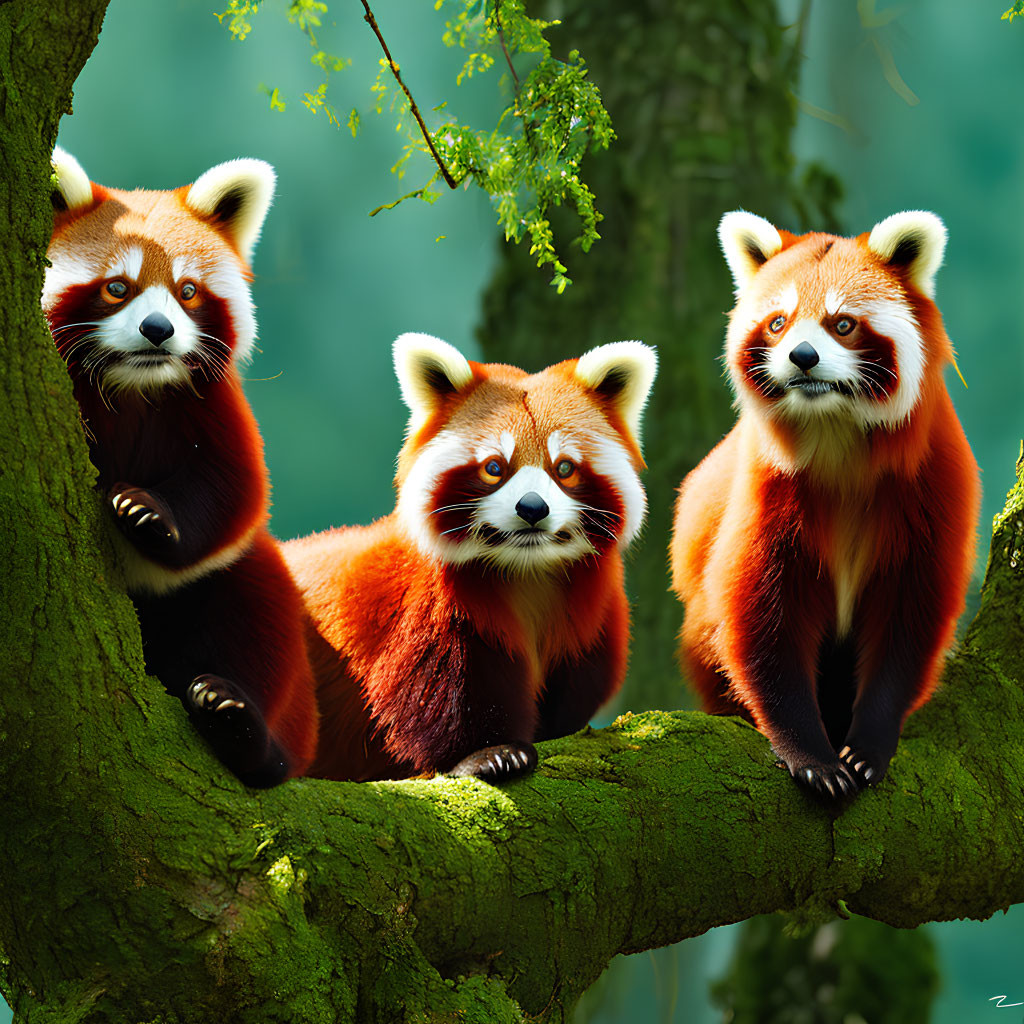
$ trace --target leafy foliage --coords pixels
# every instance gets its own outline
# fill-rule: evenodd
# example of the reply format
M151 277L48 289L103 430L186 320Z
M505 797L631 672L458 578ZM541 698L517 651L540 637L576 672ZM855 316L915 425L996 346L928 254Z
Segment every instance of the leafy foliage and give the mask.
M328 12L328 5L320 0L289 0L285 13L289 22L295 25L307 38L315 52L309 60L323 72L323 79L313 92L304 92L302 102L312 114L323 110L329 122L337 127L341 124L336 110L327 100L330 73L342 70L350 64L349 60L326 52L319 46L315 32L322 25L322 17ZM228 30L236 41L243 42L252 30L252 17L257 14L264 0L229 0L228 6L221 12L214 14L222 24L227 23ZM261 90L269 97L271 110L285 111L286 105L279 88L261 84ZM348 123L352 129L351 116Z
M1016 0L1012 7L1005 11L1002 16L1002 20L1007 20L1011 21L1016 17L1020 16L1024 17L1024 0Z
M598 228L601 218L592 191L580 174L586 153L607 148L614 136L609 116L580 52L572 50L564 62L553 58L544 32L559 23L528 17L523 0L436 0L435 8L450 10L442 37L445 46L466 50L466 58L456 78L457 85L502 65L507 69L498 86L510 97L493 128L480 128L461 122L444 103L433 109L435 125L429 128L406 85L369 7L364 3L366 18L385 51L371 92L378 113L391 113L405 141L391 172L404 178L411 156L420 152L432 158L437 168L423 185L371 212L394 208L409 197L436 202L442 179L451 189L472 182L489 194L505 238L517 242L527 238L537 267L551 267L551 283L560 293L571 283L551 226L550 210L563 205L574 211L579 226L575 242L585 253L600 236ZM311 60L325 75L317 90L304 96L303 103L314 113L323 108L332 124L341 124L327 97L330 72L341 70L349 62L322 51L315 36L328 7L318 0L290 0L286 17L308 37L316 52ZM232 0L217 16L236 40L245 40L263 0ZM277 88L264 87L273 109L284 110L285 102ZM359 115L354 108L345 123L355 137L359 129Z
M443 42L469 51L457 82L490 69L496 63L492 52L499 47L508 69L514 96L490 134L452 123L434 134L443 157L457 178L472 177L491 197L507 239L518 241L528 234L537 266L552 265L552 283L560 293L571 282L555 246L548 210L564 203L574 208L581 226L577 242L585 253L600 236L597 227L601 219L592 192L580 175L581 163L587 152L607 148L614 135L598 89L589 79L585 63L576 49L563 62L553 59L544 32L558 23L528 17L522 0L501 0L481 6L473 0L448 0L458 11L447 23ZM520 80L513 57L516 53L537 55L525 79Z

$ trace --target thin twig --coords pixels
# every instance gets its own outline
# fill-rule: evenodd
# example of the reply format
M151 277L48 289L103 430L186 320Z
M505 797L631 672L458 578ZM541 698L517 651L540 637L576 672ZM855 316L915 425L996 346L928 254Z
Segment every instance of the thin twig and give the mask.
M516 94L518 98L520 82L506 44L503 28L500 17L500 12L501 0L496 0L495 5L495 17L499 39L505 58L514 81Z
M798 64L803 58L802 52L804 40L806 36L812 5L812 0L801 0L800 10L796 22L796 36L791 56Z
M361 0L365 11L364 19L370 26L379 41L393 75L409 101L411 111L432 156L446 182L451 189L456 189L461 182L454 178L435 147L430 134L409 89L402 80L398 66L394 60L382 35L375 18L366 0Z

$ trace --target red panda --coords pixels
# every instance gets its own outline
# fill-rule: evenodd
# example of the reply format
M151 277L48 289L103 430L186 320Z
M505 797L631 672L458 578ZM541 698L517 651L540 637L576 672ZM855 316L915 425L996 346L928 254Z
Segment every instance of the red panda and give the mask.
M397 501L394 512L366 527L335 529L283 544L284 555L302 591L315 629L311 647L322 718L321 746L310 774L336 779L394 778L441 771L499 781L524 773L536 763L534 741L575 732L616 692L625 674L629 628L621 552L638 531L647 507L641 482L640 418L657 367L654 351L638 342L611 343L532 375L508 365L470 363L451 345L426 335L404 334L393 346L397 376L411 416L396 475Z
M115 539L126 582L138 612L147 667L179 699L221 760L249 785L267 787L306 770L316 748L317 716L301 599L268 529L269 491L261 438L240 383L236 364L248 358L256 336L248 264L273 194L275 179L271 166L257 160L233 160L210 169L192 185L169 191L122 191L93 184L73 157L58 149L53 155L55 220L42 301L56 345L69 369L101 488L117 528Z
M797 781L823 797L841 797L884 778L906 717L928 700L936 686L970 580L980 496L978 470L942 378L953 351L934 300L934 277L944 254L946 235L941 219L928 212L895 213L855 239L815 233L796 237L751 214L739 210L723 216L718 234L738 292L727 333L726 358L740 416L732 431L683 482L676 506L671 556L674 589L686 606L681 636L682 665L711 712L742 714L762 730Z

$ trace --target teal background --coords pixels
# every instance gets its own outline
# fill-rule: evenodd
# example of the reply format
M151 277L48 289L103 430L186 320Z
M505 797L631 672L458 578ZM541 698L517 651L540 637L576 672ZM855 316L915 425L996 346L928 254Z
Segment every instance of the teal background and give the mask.
M281 17L282 3L268 2L245 43L233 42L204 1L112 0L98 47L75 88L74 115L64 119L60 139L97 182L120 187L169 188L188 182L219 161L243 155L264 157L278 169L278 192L254 260L261 348L246 374L246 389L264 433L274 490L273 530L282 538L336 524L364 522L391 510L391 476L405 421L390 363L390 341L403 330L435 332L474 357L479 295L496 263L499 242L488 200L474 191L447 193L433 207L413 200L371 219L367 211L424 183L430 166L416 158L403 182L387 173L401 151L393 116L373 114L370 90L379 55L358 4L335 1L320 38L324 49L353 58L353 66L332 76L331 95L343 122L354 105L363 118L359 139L306 112L299 97L320 82L307 41ZM799 99L845 121L842 127L803 112L793 143L800 159L819 158L839 174L847 190L841 213L848 230L859 233L898 208L934 209L946 220L951 240L936 292L969 389L950 376L950 389L984 473L982 555L992 514L1001 506L1024 427L1021 396L1024 368L1021 312L1024 140L1019 110L1024 74L1024 24L998 20L1008 1L908 0L890 24L866 30L853 3L820 0L813 8ZM706 999L707 980L720 973L732 947L732 927L668 949L618 959L585 1002L589 1021L710 1022L719 1018ZM943 957L944 987L933 1018L938 1024L1022 1020L1021 1010L996 1010L988 997L1006 993L1008 1002L1024 1001L1024 913L1017 909L988 921L927 926ZM421 108L447 101L465 117L483 117L495 104L496 77L455 89L459 55L440 47L442 20L428 3L377 0L374 10ZM918 102L911 106L888 83L879 54L888 51ZM280 87L288 110L273 113L259 83ZM708 259L720 259L714 239L708 238ZM793 2L782 5L784 18L796 14Z

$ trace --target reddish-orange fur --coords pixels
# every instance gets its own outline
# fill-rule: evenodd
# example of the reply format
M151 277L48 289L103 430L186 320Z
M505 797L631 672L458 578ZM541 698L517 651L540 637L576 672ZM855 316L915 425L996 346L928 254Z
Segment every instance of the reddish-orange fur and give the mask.
M625 671L629 628L619 549L607 542L598 553L549 573L515 576L471 561L457 566L423 553L396 511L369 526L333 530L283 544L284 554L305 598L315 632L311 648L321 705L321 746L311 774L332 778L369 779L445 770L476 749L510 740L530 741L575 731L618 689ZM421 449L444 427L459 430L472 452L475 439L507 431L517 439L511 473L519 462L540 459L549 432L569 425L620 444L636 469L642 465L639 451L613 406L574 381L572 360L532 376L512 367L471 363L473 382L466 390L447 396L402 451L396 483L400 490Z
M238 774L255 785L268 785L305 771L317 747L317 709L307 654L302 601L266 525L269 514L269 484L258 427L244 395L234 360L241 330L236 311L221 290L225 266L238 277L233 299L249 301L244 283L252 276L229 223L199 216L186 205L189 186L166 192L122 191L92 184L91 200L57 212L50 252L54 276L44 301L58 348L68 363L101 490L108 499L127 485L145 495L139 502L158 501L181 533L176 541L119 523L125 535L120 548L140 620L148 669L188 706L187 692L194 678L208 674L227 681L258 708L270 736L270 767L257 765L260 749L250 759L227 738ZM104 392L102 377L81 360L95 345L95 327L148 289L162 286L173 296L182 288L172 269L176 259L194 280L199 294L185 312L203 333L204 344L214 336L220 352L217 363L192 368L187 383L144 391L129 387ZM119 307L104 299L103 286L112 279L124 280L130 294ZM136 274L108 270L129 249L142 254Z
M683 482L677 503L671 557L674 590L686 605L680 651L685 673L699 690L708 711L745 714L770 738L792 769L812 758L836 761L807 720L806 693L825 703L831 678L820 662L824 650L837 642L837 573L847 573L852 603L848 664L856 694L846 746L870 745L867 734L886 733L871 752L886 765L904 718L932 695L963 604L973 561L979 498L978 471L941 376L953 353L937 308L899 268L889 266L867 249L868 234L852 240L782 233L783 249L758 271L749 287L766 296L780 292L787 282L798 282L800 310L815 316L829 289L849 288L856 278L863 293L902 297L912 311L924 342L924 374L917 403L903 424L851 433L841 459L829 463L799 458L806 424L772 415L771 404L745 396L737 425ZM832 242L834 261L822 262L823 246ZM841 733L830 737L835 750L843 745ZM888 713L867 710L887 702Z

